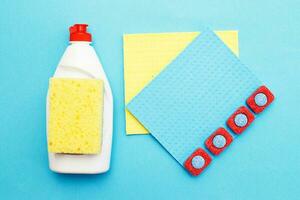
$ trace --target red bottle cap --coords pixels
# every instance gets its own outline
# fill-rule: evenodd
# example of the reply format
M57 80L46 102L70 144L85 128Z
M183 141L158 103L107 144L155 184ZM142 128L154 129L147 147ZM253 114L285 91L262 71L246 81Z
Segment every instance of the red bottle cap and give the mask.
M74 25L69 28L70 34L70 41L84 41L91 42L92 40L92 38L91 34L87 32L87 29L88 25L86 24L76 24Z

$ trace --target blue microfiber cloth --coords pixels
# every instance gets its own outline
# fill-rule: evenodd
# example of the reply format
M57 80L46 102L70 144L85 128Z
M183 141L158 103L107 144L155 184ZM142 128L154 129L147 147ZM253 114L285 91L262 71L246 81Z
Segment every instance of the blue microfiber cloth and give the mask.
M245 104L246 99L262 84L257 78L231 51L212 31L204 31L175 59L147 86L128 104L127 108L149 131L182 166L186 160L198 147L204 147L205 140L219 127L226 127L225 122L233 112L239 107Z

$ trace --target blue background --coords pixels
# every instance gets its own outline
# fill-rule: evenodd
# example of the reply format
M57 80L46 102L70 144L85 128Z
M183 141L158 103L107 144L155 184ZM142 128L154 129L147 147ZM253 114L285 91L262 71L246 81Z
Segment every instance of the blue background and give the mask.
M240 1L236 0L222 1L177 1L155 0L139 1L135 0L119 1L98 1L94 0L84 1L16 1L2 0L0 8L0 188L0 199L159 199L299 199L300 171L299 118L300 86L299 82L300 66L300 22L300 1ZM207 25L214 29L240 29L240 57L269 87L277 95L274 104L255 121L251 128L209 167L204 174L196 178L189 176L167 152L150 136L125 136L122 41L122 33L185 31L195 31L200 29L201 25ZM94 46L100 56L113 90L115 103L114 120L114 136L111 169L108 173L101 175L62 175L51 172L48 167L45 126L45 99L48 86L48 78L52 75L59 60L68 44L68 26L78 22L91 24L89 30L93 34Z

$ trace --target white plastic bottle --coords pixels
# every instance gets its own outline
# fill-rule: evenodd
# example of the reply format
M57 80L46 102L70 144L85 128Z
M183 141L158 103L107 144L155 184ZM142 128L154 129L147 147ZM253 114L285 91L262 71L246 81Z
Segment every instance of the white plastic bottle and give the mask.
M54 77L75 78L83 78L100 79L104 81L104 99L103 122L102 149L100 154L92 155L77 155L49 153L49 166L51 170L60 173L89 174L103 173L109 170L110 163L113 127L113 99L110 86L99 59L94 49L91 45L92 38L90 33L87 32L87 24L76 24L70 28L70 44L67 48L61 59L55 72ZM47 98L47 125L48 123L48 96Z

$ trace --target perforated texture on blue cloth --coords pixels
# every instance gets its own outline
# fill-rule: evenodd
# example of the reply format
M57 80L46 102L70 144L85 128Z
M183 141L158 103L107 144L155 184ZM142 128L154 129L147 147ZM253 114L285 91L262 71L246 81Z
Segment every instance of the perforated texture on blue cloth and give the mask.
M147 86L128 104L127 108L169 152L182 166L184 162L198 147L204 147L204 142L218 127L225 127L225 123L228 117L239 107L245 104L246 99L262 84L251 72L225 45L212 31L204 31L175 59Z

